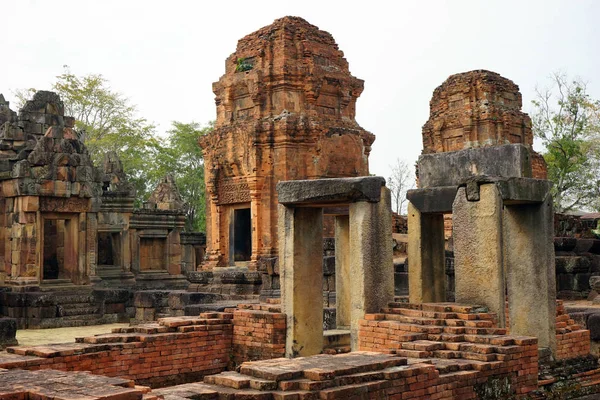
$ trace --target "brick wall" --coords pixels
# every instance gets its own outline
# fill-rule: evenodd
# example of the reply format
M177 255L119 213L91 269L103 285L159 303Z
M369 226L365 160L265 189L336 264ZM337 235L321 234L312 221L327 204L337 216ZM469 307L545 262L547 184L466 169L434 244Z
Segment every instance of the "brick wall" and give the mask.
M240 305L235 309L227 309L226 311L233 313L233 351L232 360L234 365L238 365L245 361L252 361L283 357L285 352L286 319L284 314L280 312L280 306L273 304L251 304L249 305Z
M226 369L231 352L233 328L232 314L222 313L208 313L197 317L180 317L159 319L157 323L126 328L118 328L113 333L78 339L78 343L27 347L23 346L9 348L7 353L0 353L0 368L12 369L19 368L31 370L52 369L67 371L89 371L94 374L131 379L137 383L156 387L199 380L206 375L218 373Z

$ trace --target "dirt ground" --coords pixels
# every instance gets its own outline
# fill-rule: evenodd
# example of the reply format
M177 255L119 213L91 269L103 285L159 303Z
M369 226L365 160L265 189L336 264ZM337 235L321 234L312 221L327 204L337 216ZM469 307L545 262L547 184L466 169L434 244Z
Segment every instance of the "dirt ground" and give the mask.
M110 333L113 328L127 327L130 324L122 323L115 324L97 325L79 327L72 327L48 329L35 329L17 330L16 338L21 346L43 345L47 344L70 343L74 342L76 337L92 336L97 334Z

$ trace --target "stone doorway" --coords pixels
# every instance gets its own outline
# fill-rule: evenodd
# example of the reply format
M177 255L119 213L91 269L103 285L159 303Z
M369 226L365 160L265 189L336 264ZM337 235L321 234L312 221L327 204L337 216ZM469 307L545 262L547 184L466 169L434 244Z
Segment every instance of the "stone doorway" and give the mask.
M77 233L78 215L62 214L49 214L42 216L43 223L42 226L42 273L41 280L49 283L63 281L72 283L76 283L78 264L78 237Z
M247 208L237 208L232 210L232 218L230 222L230 259L233 266L237 262L245 262L250 261L252 252L252 231L251 210L248 206Z
M121 266L121 232L102 232L98 231L98 266L112 266L117 267Z
M166 234L165 237L140 237L140 272L161 271L166 270L167 265L166 244Z

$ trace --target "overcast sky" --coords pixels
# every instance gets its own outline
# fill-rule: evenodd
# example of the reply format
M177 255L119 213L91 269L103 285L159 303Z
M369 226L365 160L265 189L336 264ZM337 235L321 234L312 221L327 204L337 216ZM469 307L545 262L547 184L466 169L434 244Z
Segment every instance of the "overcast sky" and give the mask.
M524 101L524 110L529 112L535 84L545 84L551 72L561 70L587 80L592 97L600 98L600 1L555 0L525 1L363 1L283 1L166 1L0 0L2 35L0 39L0 92L14 102L13 89L20 88L48 89L65 64L77 75L96 73L104 75L114 89L124 94L138 107L140 115L157 124L159 133L167 130L172 120L206 122L215 119L214 95L211 86L225 71L224 61L235 50L238 39L286 15L300 16L333 35L348 60L352 74L365 80L365 89L357 104L357 121L377 136L370 160L371 173L388 176L390 164L398 157L412 164L421 152L421 127L427 121L431 92L451 74L476 69L489 69L511 79L520 86Z

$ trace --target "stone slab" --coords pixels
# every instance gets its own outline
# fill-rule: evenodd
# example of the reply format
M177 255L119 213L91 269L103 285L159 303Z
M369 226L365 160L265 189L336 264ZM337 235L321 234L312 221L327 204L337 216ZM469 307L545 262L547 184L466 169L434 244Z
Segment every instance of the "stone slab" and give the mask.
M419 157L418 166L420 184L422 188L458 185L470 177L478 175L531 178L532 174L531 157L528 147L519 144L506 145L462 150L458 151L423 155Z
M407 198L414 207L422 213L450 213L452 210L452 206L457 190L457 186L444 186L442 187L434 187L422 189L415 189L407 191Z
M366 177L346 178L339 178L308 180L282 181L277 184L278 200L281 204L287 205L318 204L347 204L356 202L365 201L374 203L380 200L381 187L385 185L385 178L376 176L364 176Z

